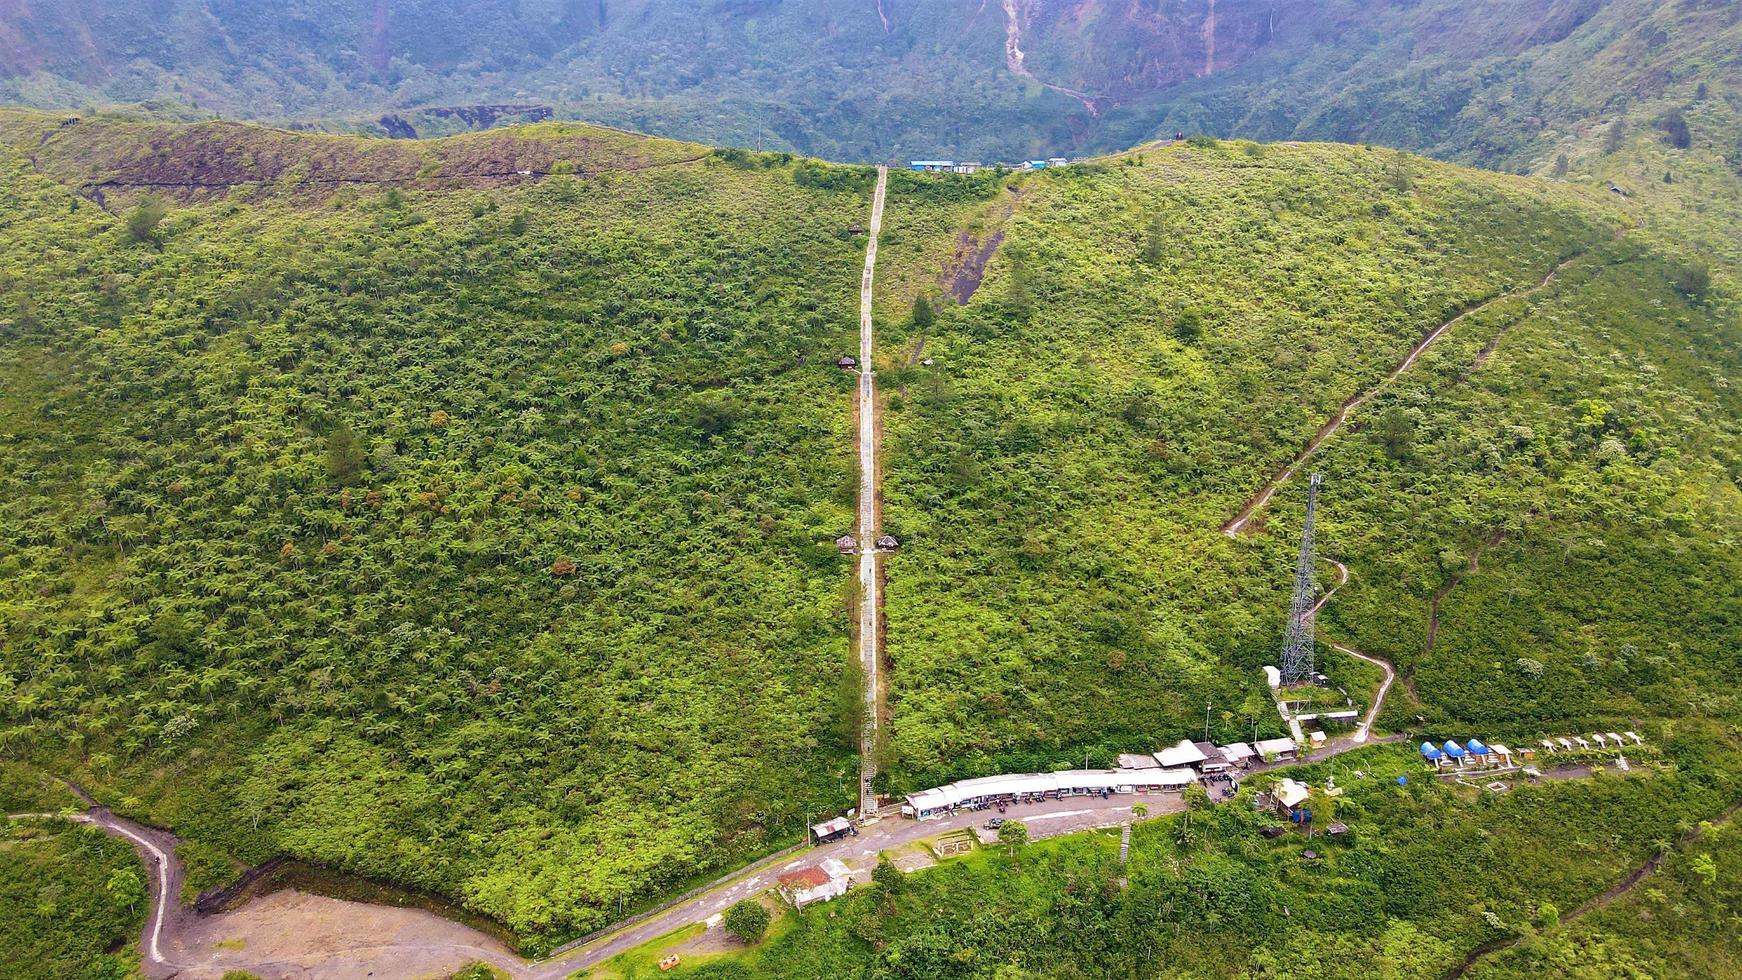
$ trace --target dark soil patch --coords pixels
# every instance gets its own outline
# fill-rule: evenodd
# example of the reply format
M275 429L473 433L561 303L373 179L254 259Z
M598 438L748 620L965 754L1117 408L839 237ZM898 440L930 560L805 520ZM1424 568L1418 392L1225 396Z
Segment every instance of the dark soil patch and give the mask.
M948 294L959 304L967 304L982 283L986 266L1004 239L1003 230L994 232L982 242L967 232L961 232L956 253L948 274Z

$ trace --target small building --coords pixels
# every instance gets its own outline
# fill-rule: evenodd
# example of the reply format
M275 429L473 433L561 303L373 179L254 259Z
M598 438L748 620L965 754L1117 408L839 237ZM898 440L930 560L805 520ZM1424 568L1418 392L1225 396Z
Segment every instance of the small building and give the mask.
M1643 745L1644 741L1642 737L1633 731L1630 730L1625 733L1627 737L1633 741L1635 745Z
M1267 665L1262 668L1266 676L1268 685L1272 690L1276 690L1280 689L1282 682L1280 669L1272 665Z
M952 171L956 165L954 161L946 160L914 160L909 163L910 170L918 172L939 173Z
M894 536L885 534L876 539L876 547L881 550L889 551L896 550L900 547L899 542Z
M1461 767L1465 765L1468 755L1466 749L1454 740L1447 740L1442 746L1442 750L1449 760Z
M1424 760L1434 765L1436 769L1440 768L1445 760L1445 754L1437 747L1430 742L1422 742L1419 751Z
M1348 826L1342 822L1333 822L1327 828L1326 833L1333 837L1339 837L1347 835L1349 831Z
M1024 161L1022 165L1022 169L1037 170L1043 170L1047 168L1047 161L1043 159L1038 160L1032 160Z
M796 908L835 898L845 893L850 885L850 872L844 864L837 859L824 860L821 865L809 867L780 876L777 880L777 891Z
M1167 768L1188 767L1197 767L1206 761L1207 757L1190 739L1182 739L1172 747L1155 753L1155 757L1160 765Z
M1504 745L1497 743L1488 747L1496 757L1500 765L1505 766L1511 766L1513 763L1513 753L1511 749Z
M1243 742L1236 742L1228 745L1220 746L1219 750L1225 759L1234 766L1241 768L1246 768L1257 754L1253 747Z
M971 174L975 173L982 168L982 164L977 162L959 162L950 168L950 172L961 174Z
M1574 747L1572 743L1565 737L1557 737L1556 740L1564 752L1565 751L1572 751Z
M850 235L862 235L866 233L866 230L864 226L855 222L849 226L848 231Z
M853 833L854 829L850 821L842 817L838 817L811 826L810 830L813 843L820 844L836 840Z
M1259 756L1268 761L1291 761L1296 758L1298 749L1293 739L1287 737L1257 741L1253 746Z
M1608 741L1604 733L1599 732L1592 734L1591 738L1599 748L1608 747Z
M1285 777L1273 789L1271 793L1278 815L1298 823L1305 804L1311 795L1307 785Z
M1466 744L1467 751L1477 765L1487 765L1493 761L1490 757L1492 753L1490 748L1479 739L1471 737Z
M1122 753L1117 756L1118 768L1122 770L1154 769L1159 768L1159 764L1153 756L1148 754Z
M1227 772L1233 765L1223 754L1221 750L1212 743L1207 741L1192 742L1194 748L1205 757L1197 767L1200 772L1207 775Z
M1624 747L1625 743L1621 735L1615 732L1608 732L1607 735L1616 748Z
M837 366L845 370L852 370L857 366L857 362L855 358L849 355L843 355L837 361Z
M1049 168L1067 166L1070 161L1064 157L1047 158L1046 164Z
M840 554L847 555L854 554L857 549L857 541L850 535L844 535L836 539L835 544Z

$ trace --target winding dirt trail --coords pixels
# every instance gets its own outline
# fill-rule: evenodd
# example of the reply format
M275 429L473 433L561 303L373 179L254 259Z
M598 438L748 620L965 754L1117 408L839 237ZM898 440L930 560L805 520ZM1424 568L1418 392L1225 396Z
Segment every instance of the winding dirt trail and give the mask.
M1479 572L1481 556L1490 548L1497 546L1506 539L1504 532L1497 532L1479 542L1468 559L1464 570L1452 575L1444 586L1435 593L1430 602L1430 616L1423 653L1430 653L1436 644L1442 603L1467 575Z
M1235 537L1257 511L1264 507L1283 483L1292 478L1312 455L1339 430L1353 412L1374 397L1411 368L1431 345L1458 323L1499 303L1531 296L1553 284L1562 271L1586 253L1580 252L1560 262L1540 281L1534 285L1498 295L1466 309L1432 329L1374 386L1348 397L1319 429L1299 454L1281 468L1220 530L1229 537Z
M1006 19L1006 55L1007 67L1012 73L1035 82L1050 90L1070 97L1080 102L1092 118L1098 117L1100 111L1095 97L1077 90L1051 83L1038 78L1026 67L1025 54L1021 47L1021 35L1020 12L1017 6L1017 0L1001 0Z
M1395 668L1388 660L1356 650L1346 645L1327 640L1327 644L1336 650L1379 667L1384 673L1384 678L1369 709L1351 736L1351 745L1364 744L1369 740L1373 726L1397 677ZM1350 576L1346 565L1339 561L1327 559L1336 569L1338 576L1336 584L1322 595L1309 611L1309 615L1315 617L1337 591L1347 583Z
M1674 850L1683 848L1702 837L1702 827L1697 825L1679 837L1674 849L1657 853L1606 890L1581 904L1563 917L1555 928L1562 928L1591 912L1607 906L1630 891L1648 876L1657 871ZM1445 975L1445 980L1457 980L1485 958L1518 945L1526 937L1518 936L1483 945L1470 952L1463 961ZM1733 805L1716 819L1708 822L1714 829L1727 824L1742 810L1742 802Z

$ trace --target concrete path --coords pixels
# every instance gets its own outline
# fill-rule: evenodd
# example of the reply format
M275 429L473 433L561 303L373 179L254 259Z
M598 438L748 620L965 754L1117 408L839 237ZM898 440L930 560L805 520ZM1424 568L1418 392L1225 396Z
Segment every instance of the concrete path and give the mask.
M861 601L858 632L859 658L864 677L864 713L860 749L860 814L874 815L876 806L872 782L876 774L875 760L880 709L882 704L879 649L881 608L877 539L880 533L877 410L874 366L873 305L875 265L887 182L887 167L879 167L873 200L864 268L861 281L859 378L857 403L860 480L858 507L858 572Z

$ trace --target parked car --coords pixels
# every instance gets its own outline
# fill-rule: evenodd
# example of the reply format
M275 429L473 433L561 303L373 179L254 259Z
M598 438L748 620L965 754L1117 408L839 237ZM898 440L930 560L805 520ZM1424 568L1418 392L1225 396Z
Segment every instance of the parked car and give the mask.
M986 822L985 827L989 830L997 830L1005 823L1005 819L1001 817L993 817Z

